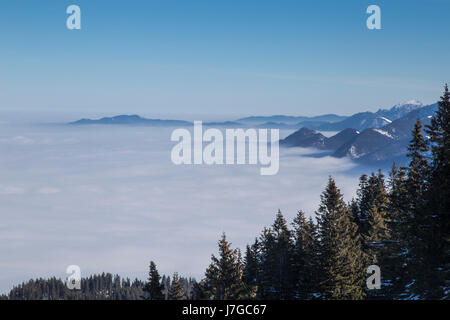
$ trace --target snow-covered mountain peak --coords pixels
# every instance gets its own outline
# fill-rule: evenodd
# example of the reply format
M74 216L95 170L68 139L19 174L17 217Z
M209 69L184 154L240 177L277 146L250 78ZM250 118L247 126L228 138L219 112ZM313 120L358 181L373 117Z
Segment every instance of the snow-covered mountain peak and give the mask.
M423 105L420 101L412 99L413 100L409 100L402 103L397 104L390 109L380 109L375 113L379 116L382 116L392 121L402 117L408 113L416 109L423 107Z
M395 105L391 110L405 107L413 107L418 108L423 106L423 105L420 101L413 99Z

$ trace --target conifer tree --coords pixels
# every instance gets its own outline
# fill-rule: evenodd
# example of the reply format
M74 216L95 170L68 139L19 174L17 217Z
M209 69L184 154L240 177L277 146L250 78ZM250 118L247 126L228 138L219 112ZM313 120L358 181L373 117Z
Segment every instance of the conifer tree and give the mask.
M231 245L226 239L225 232L218 243L219 247L219 258L212 255L212 261L205 274L205 290L210 299L215 300L230 300L247 298L248 294L246 287L242 280L242 266L239 260L238 250L234 249L231 249Z
M163 300L164 298L163 291L164 287L162 283L161 282L161 278L156 267L156 265L152 260L150 263L149 272L149 276L148 281L145 286L144 288L144 292L146 293L145 299L150 300Z
M178 273L175 272L172 278L172 282L168 293L168 299L171 300L186 300L187 298L183 285L183 284L180 280Z
M407 177L405 181L406 192L405 199L407 202L405 212L405 235L407 255L406 260L408 264L406 270L410 280L406 287L412 288L415 293L422 287L423 279L423 272L428 272L423 264L423 258L426 254L426 244L423 240L428 237L430 229L425 227L427 223L428 218L425 212L425 201L424 196L427 189L428 181L428 163L427 158L428 146L422 133L422 124L420 119L417 119L412 134L412 138L408 147L408 152L407 156L411 159L407 168Z
M319 270L318 269L319 261L317 260L318 248L318 241L316 231L316 227L312 219L307 220L303 212L299 211L293 222L294 232L294 239L293 258L294 262L293 267L295 282L295 298L297 299L308 300L314 298L317 294L318 289L317 286Z
M376 176L373 172L369 179L367 190L369 193L369 198L366 204L367 208L367 230L363 235L365 242L364 248L371 252L369 253L375 260L382 261L382 256L375 257L377 251L380 255L382 251L375 249L378 247L382 247L388 239L387 220L387 212L389 199L385 184L383 172L380 169Z
M319 288L322 298L328 298L331 296L332 280L330 274L334 252L334 240L337 236L334 226L334 221L336 221L338 215L337 211L345 211L345 206L341 200L340 195L333 179L330 176L326 189L320 197L321 199L321 203L316 214L318 225L318 235L320 242L319 252L320 270L320 275Z
M292 236L285 219L279 210L271 228L264 230L261 236L261 275L258 296L263 299L272 299L283 300L292 298L294 291L293 256L293 249Z
M338 219L336 225L337 232L336 247L332 262L332 266L329 272L333 284L331 294L332 299L344 299L359 300L365 298L364 289L365 285L364 278L364 271L367 266L366 259L361 247L356 225L350 219L348 211L342 214Z
M356 203L352 203L351 207L351 211L354 218L353 219L358 225L359 232L363 236L367 236L369 232L370 211L374 204L384 218L387 208L388 196L384 180L384 176L380 169L376 176L373 172L368 178L367 175L361 175L360 180L359 188L357 191L357 196Z
M360 234L366 234L368 227L367 222L368 224L368 217L367 217L370 206L370 193L368 188L369 186L368 181L368 177L365 173L359 177L359 187L357 191L357 195L356 199L352 203L351 210L354 222L357 224Z
M330 177L327 187L321 196L321 203L317 212L318 232L320 243L319 255L321 276L320 287L322 297L328 299L363 299L365 295L364 288L364 279L366 263L366 259L362 250L356 224L352 222L351 214L344 202L340 191L337 187L334 180Z
M193 285L192 290L191 300L209 300L210 297L209 297L206 285L206 282L203 278L203 280L199 282L195 282Z
M350 211L352 216L352 221L356 224L358 228L358 232L359 232L361 223L360 216L360 210L359 205L357 199L353 198L352 199L348 205Z
M387 247L389 254L386 258L383 264L382 274L385 279L390 282L388 288L383 288L386 299L404 299L409 296L408 290L406 285L410 282L411 276L408 272L408 261L407 256L409 246L408 241L409 235L410 209L410 201L406 184L406 172L404 168L398 168L394 162L390 173L389 186L389 201L387 213L387 218L388 228L390 232L390 242L388 242Z
M367 259L367 264L375 264L379 266L382 271L382 290L367 290L367 295L369 299L378 298L384 296L388 286L391 284L391 279L395 276L389 272L387 265L390 260L390 254L389 247L392 245L390 237L388 208L389 210L389 196L385 184L384 175L380 169L376 176L373 172L368 178L364 176L360 179L360 190L358 190L358 198L357 203L359 208L357 210L360 215L360 222L358 230L361 237L362 245L362 249ZM350 209L352 213L356 210L354 202Z
M432 118L431 123L426 129L431 147L432 161L429 166L428 183L428 188L425 192L425 207L418 217L418 227L422 231L421 236L417 241L422 243L422 262L419 276L416 280L415 291L418 296L428 299L438 299L449 296L450 286L450 194L450 93L446 84L444 92L438 104L438 109Z
M364 239L366 244L367 250L366 252L369 264L373 264L378 266L382 272L381 275L382 278L381 289L373 289L367 290L367 295L368 299L376 299L385 298L386 292L391 284L391 278L395 276L390 272L387 265L390 261L390 244L391 246L390 237L390 232L386 217L384 216L385 212L380 210L374 203L369 211L369 227L368 234Z
M366 240L370 249L368 253L369 257L371 263L376 264L381 264L384 256L383 254L386 250L385 244L387 239L389 239L389 231L385 219L377 206L373 204L369 211L369 230L367 235Z
M414 200L422 197L422 193L426 177L427 176L428 162L426 158L426 154L429 150L427 143L424 138L422 131L422 124L420 118L416 120L412 134L412 139L408 147L408 153L407 155L410 159L408 170L408 177L407 182L411 199Z
M250 290L250 294L249 298L255 298L258 290L259 278L260 261L259 260L259 250L260 246L257 238L255 241L251 246L247 245L244 259L243 276L243 281L248 289Z
M293 279L294 281L292 265L293 267L293 246L291 232L288 228L287 223L279 209L272 227L275 237L274 255L275 257L274 281L275 279L274 288L278 299L283 300L292 298L293 294Z
M276 299L272 296L273 294L274 274L273 270L275 269L275 258L273 254L275 251L275 239L273 231L269 228L264 228L260 236L260 240L259 265L258 272L259 276L257 279L257 297L260 299Z

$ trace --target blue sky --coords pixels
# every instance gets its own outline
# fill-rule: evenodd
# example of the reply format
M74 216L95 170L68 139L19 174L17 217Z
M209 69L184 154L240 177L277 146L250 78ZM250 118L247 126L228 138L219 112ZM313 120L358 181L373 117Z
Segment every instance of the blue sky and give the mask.
M389 107L404 100L417 99L425 103L436 102L450 73L448 33L450 29L450 0L404 1L296 1L279 0L275 1L231 0L147 1L56 0L36 1L2 0L0 15L0 110L69 112L106 114L127 113L181 117L193 114L239 115L254 114L296 114L309 115L325 113L349 114L360 111ZM366 8L371 4L380 5L382 14L382 30L371 31L366 28ZM72 4L80 5L82 14L82 30L66 29L66 7Z

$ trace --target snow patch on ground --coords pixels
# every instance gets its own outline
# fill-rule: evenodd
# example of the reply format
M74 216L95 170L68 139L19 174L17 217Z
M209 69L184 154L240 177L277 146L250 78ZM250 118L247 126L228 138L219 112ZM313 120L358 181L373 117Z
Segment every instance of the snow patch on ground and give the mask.
M365 153L358 153L356 150L355 146L351 146L349 150L350 155L352 159L357 159L365 155Z
M391 134L386 131L379 129L372 129L378 133L388 137L392 139L394 139L394 138Z
M392 121L384 117L379 117L380 119L388 123L392 123Z

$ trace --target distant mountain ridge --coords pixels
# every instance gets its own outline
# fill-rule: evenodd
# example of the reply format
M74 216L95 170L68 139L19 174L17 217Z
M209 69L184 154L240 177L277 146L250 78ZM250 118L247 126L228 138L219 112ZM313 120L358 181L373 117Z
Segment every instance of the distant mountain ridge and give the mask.
M359 134L360 132L354 129L349 128L342 131L333 136L328 138L321 133L304 127L295 132L284 139L280 140L280 144L289 147L313 147L318 149L331 150L336 149L343 144L351 140Z
M100 119L95 120L89 119L81 119L77 121L68 123L74 125L88 125L92 124L115 125L138 125L167 126L187 126L193 124L189 122L181 120L172 120L150 119L144 118L137 115L120 115L112 117L104 117Z
M391 123L391 122L404 116L414 110L423 107L422 103L415 100L412 100L396 105L389 109L380 109L376 112L359 112L340 121L332 122L303 122L302 125L310 129L322 131L340 131L348 128L352 128L361 131L368 128L380 128Z
M166 127L185 127L192 126L193 122L181 120L150 119L141 117L137 115L119 115L112 117L105 117L98 119L81 119L68 124L73 125L134 125ZM244 125L238 122L230 121L223 122L204 122L203 125L210 126L214 126L237 127L241 127Z
M256 116L238 119L237 121L246 124L255 124L259 127L286 129L292 129L305 127L313 130L324 131L340 131L348 128L352 128L361 131L368 128L380 128L389 124L393 121L403 117L410 112L423 107L422 103L416 100L411 100L396 105L389 109L380 109L376 112L361 112L348 116L339 116L334 114L330 114L312 117L275 115L273 116Z
M288 147L312 147L321 150L330 150L334 157L348 157L356 161L367 162L389 161L393 159L404 159L406 150L415 121L420 118L425 125L429 123L431 117L437 109L437 104L424 106L421 102L412 100L396 105L389 109L380 109L376 112L362 112L349 116L341 116L333 114L320 115L314 117L278 115L270 116L254 116L242 118L235 121L211 122L204 122L202 125L227 128L269 128L297 130L284 139L280 141L281 145ZM189 127L193 125L191 121L179 120L149 119L134 115L119 115L112 117L104 117L96 120L88 119L81 119L69 124L74 125L128 125L166 127ZM339 132L330 138L317 131L334 131Z
M410 112L423 106L422 103L415 100L411 100L404 103L398 104L389 109L380 109L376 112L362 112L349 116L344 116L333 114L320 115L311 117L303 116L288 116L284 115L262 116L252 116L238 119L234 121L228 121L204 122L203 124L208 126L235 127L275 128L282 129L299 129L303 127L315 130L324 131L340 131L348 128L352 128L361 131L367 128L380 128L405 115ZM120 115L112 117L105 117L98 119L81 119L69 124L80 125L97 124L120 125L170 126L191 126L193 122L182 120L149 119L136 115Z
M352 159L364 162L370 162L389 161L395 159L404 160L407 152L407 147L411 138L411 132L417 119L421 119L422 124L425 126L429 124L431 118L437 110L437 104L426 106L413 110L404 116L381 128L369 128L361 132L359 136L343 145L335 151L334 156L339 157L343 157L347 156Z
M413 108L402 117L388 123L381 127L370 127L361 131L351 128L344 129L334 136L327 138L317 131L305 128L302 128L280 141L281 145L289 147L311 147L333 151L332 156L340 158L345 157L361 162L370 163L396 160L400 162L404 161L407 151L407 147L411 138L411 132L417 119L420 118L424 126L429 124L431 118L437 109L437 104ZM321 140L321 144L316 142Z
M280 140L280 144L290 147L312 147L316 148L321 149L325 148L325 142L327 138L322 134L314 130L309 129L305 127L293 133L284 139Z

